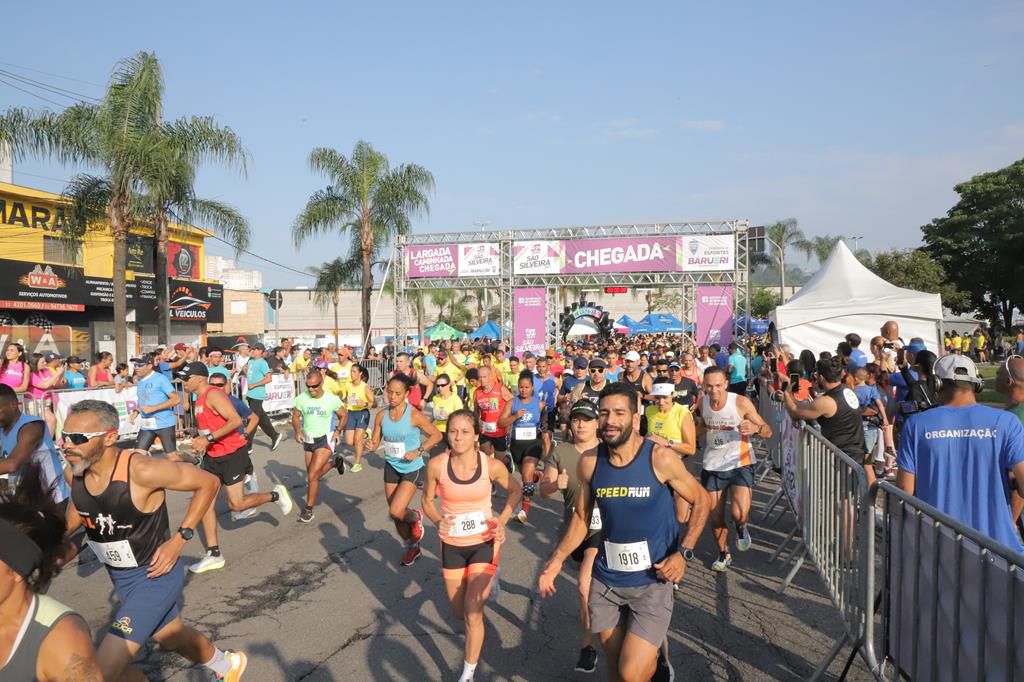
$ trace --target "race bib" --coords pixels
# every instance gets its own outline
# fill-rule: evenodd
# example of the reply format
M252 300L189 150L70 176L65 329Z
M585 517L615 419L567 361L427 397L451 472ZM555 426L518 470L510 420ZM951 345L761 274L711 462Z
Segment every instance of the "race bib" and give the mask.
M488 422L484 421L486 422L482 422L482 432L486 434L490 434L496 432L498 428L497 423L493 422Z
M383 441L381 448L386 456L397 459L403 459L406 453L404 442L397 442Z
M602 529L602 520L599 508L596 504L593 508L589 523L589 530L598 530Z
M646 540L632 543L615 543L608 541L604 541L606 563L611 570L623 572L638 572L648 570L652 565Z
M356 393L348 394L348 404L354 406L359 406L363 404L363 397Z
M452 519L452 524L448 533L449 537L457 538L470 536L482 533L487 530L487 524L485 514L480 512L456 515Z
M102 563L115 568L137 568L138 564L130 546L129 541L125 540L113 542L102 543L90 540L87 540L88 544L96 556Z
M312 444L314 441L314 437L306 433L303 433L303 442L306 444Z
M519 426L515 428L515 440L532 440L537 438L537 430L535 426Z
M436 408L434 416L436 420L445 420L448 416L446 411L441 408Z
M156 430L157 428L156 418L148 417L139 420L140 429L145 430Z

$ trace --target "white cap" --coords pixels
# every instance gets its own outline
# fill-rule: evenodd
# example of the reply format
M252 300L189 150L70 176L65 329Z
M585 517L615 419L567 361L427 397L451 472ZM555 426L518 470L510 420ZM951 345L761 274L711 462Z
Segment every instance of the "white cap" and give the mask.
M935 376L943 381L964 381L979 385L983 385L983 380L979 375L975 363L968 357L963 355L947 354L937 360L932 368Z
M657 397L672 396L674 392L674 386L669 383L656 383L652 385L651 394Z
M626 361L630 361L639 362L640 360L640 356L638 352L632 350L627 352L624 358Z

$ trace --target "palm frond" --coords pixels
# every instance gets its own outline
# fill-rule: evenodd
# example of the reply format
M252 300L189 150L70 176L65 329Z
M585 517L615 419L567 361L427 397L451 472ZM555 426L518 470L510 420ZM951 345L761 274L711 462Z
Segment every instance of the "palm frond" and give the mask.
M181 205L180 219L183 223L212 228L221 238L230 243L234 247L236 256L241 254L249 246L251 238L251 230L247 219L234 207L220 201L193 197Z
M333 231L358 233L357 211L351 195L337 192L334 187L328 187L314 193L307 202L306 206L296 219L292 228L293 241L297 248L307 239L320 234Z

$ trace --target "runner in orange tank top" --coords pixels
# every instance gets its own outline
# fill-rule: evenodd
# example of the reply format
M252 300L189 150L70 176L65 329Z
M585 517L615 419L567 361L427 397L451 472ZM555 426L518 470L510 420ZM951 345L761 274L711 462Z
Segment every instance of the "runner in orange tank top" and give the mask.
M447 426L450 451L431 459L427 468L427 478L422 497L423 513L437 525L441 546L441 559L446 590L455 617L465 622L466 632L464 665L459 682L472 682L482 648L485 629L482 610L494 584L497 595L499 552L505 536L505 526L521 496L521 486L500 462L486 456L479 448L479 426L473 412L461 408L448 417ZM495 518L491 508L492 481L509 492L501 515ZM441 499L440 513L435 504L435 495Z
M480 387L476 388L475 397L476 409L480 427L480 448L486 454L505 462L510 472L514 470L511 458L508 454L508 445L507 430L499 426L499 419L507 402L512 401L512 393L498 380L492 367L483 366L479 368Z

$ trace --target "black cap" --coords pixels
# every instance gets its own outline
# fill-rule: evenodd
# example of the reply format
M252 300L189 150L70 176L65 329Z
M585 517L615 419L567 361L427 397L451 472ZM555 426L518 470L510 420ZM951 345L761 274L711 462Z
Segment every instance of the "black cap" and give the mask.
M676 362L672 362L668 365L669 369L681 369L680 363Z
M583 398L576 401L572 406L570 410L570 419L578 417L583 417L589 419L598 419L598 414L597 409L593 402L585 398Z
M148 355L142 355L144 356L133 358L132 357L131 362L136 366L153 365L153 360L152 356Z
M589 363L589 368L593 369L597 368L606 369L608 365L603 359L599 358L593 358Z
M209 372L207 366L201 362L193 362L189 363L186 363L181 369L177 371L175 375L182 380L187 380L194 376L209 377Z
M61 355L56 352L48 352L44 357L44 361L48 363L56 359L61 359Z
M584 357L578 357L574 360L573 365L574 369L588 369L588 360Z
M83 362L81 358L77 356L71 356L67 358L67 362L69 365L72 364L80 364Z
M258 343L251 344L250 349L253 350L257 350L264 351L266 350L266 346L262 343L260 342L256 342Z

